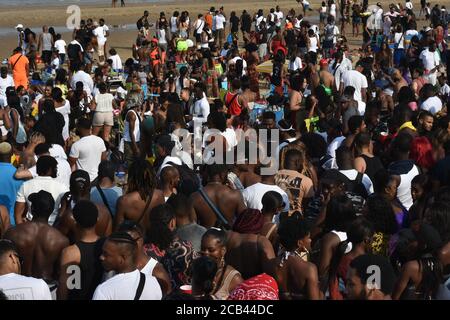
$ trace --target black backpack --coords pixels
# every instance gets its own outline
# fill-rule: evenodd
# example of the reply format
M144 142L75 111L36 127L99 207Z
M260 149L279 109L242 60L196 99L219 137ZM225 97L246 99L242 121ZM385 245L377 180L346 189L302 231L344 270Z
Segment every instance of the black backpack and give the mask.
M80 50L81 49L79 45L78 44L74 44L70 43L67 48L67 54L69 58L69 59L73 60L77 60L78 58L78 53Z
M172 162L168 162L168 164L174 167L178 170L180 177L180 181L178 190L185 195L188 196L198 191L199 191L201 182L200 183L200 179L194 170L190 169L184 162L182 165L178 165Z
M369 196L366 189L363 183L362 182L363 177L363 173L358 172L357 176L356 176L355 180L350 180L348 177L341 173L345 178L346 191L350 193L361 197L365 199Z

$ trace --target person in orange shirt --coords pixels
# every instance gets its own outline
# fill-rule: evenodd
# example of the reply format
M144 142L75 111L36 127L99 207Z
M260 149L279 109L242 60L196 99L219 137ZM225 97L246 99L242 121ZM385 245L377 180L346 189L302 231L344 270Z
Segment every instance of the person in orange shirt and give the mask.
M215 11L215 8L213 7L211 7L209 12L205 15L205 22L207 26L208 26L210 30L212 30L213 24L213 15Z
M16 88L22 86L26 89L28 89L29 59L24 55L22 55L22 48L18 47L13 51L13 55L9 59L9 64L13 74L14 83Z

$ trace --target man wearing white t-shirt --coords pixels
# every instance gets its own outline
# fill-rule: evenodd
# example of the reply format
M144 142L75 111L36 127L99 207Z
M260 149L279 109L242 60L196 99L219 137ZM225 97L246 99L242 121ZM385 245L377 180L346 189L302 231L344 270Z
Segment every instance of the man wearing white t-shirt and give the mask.
M289 198L286 192L275 184L275 174L273 175L261 175L261 182L252 185L244 189L243 194L244 202L248 208L262 210L262 199L265 193L269 191L273 191L277 192L282 196L283 200L285 206L283 211L288 213L289 209Z
M347 86L351 86L355 88L354 99L358 101L366 102L366 93L368 86L368 84L366 76L362 74L364 68L361 63L357 63L356 70L350 70L344 73L341 80L340 87L340 95L342 95L344 90Z
M225 30L226 19L221 12L217 12L219 13L215 16L215 29L217 33L217 37L219 41L219 48L222 48L223 43L225 39L225 34L224 30Z
M437 78L438 68L440 66L441 62L439 54L436 50L436 46L435 42L430 42L429 47L425 49L420 53L419 57L422 61L425 70L424 74L424 78L431 84L435 86L437 82Z
M95 35L97 39L97 51L99 58L100 63L103 63L105 60L105 45L107 41L107 37L109 36L109 30L108 26L105 25L105 23L104 19L100 19L98 25L95 21L93 25L97 27L93 30L94 37Z
M207 122L207 118L210 112L210 106L208 101L206 95L203 90L200 86L196 86L194 91L196 100L190 112L193 121L191 125L196 121L203 123Z
M112 66L111 64L112 69L116 71L120 71L123 70L123 65L120 57L117 52L114 48L113 48L109 50L109 55L110 53L109 59L112 60Z
M75 91L77 82L82 82L83 84L83 89L89 97L91 96L94 89L94 83L92 78L89 74L85 72L86 71L81 69L76 71L72 77L71 82L71 88Z
M420 107L421 111L422 110L428 111L434 115L435 115L441 111L443 106L442 101L437 95L436 97L436 92L434 88L431 84L426 84L421 88L421 93L423 97L423 102Z
M162 292L163 296L167 295L172 288L172 284L168 273L162 264L152 257L148 256L144 248L144 236L145 234L141 226L128 223L124 223L120 226L118 231L124 231L128 233L133 239L136 239L137 248L136 253L136 259L137 265L141 272L151 277L155 277L161 287Z
M42 156L37 160L36 168L38 176L35 178L27 181L23 183L17 193L14 214L16 225L25 222L26 220L31 221L33 217L31 210L31 203L29 199L29 196L42 190L51 194L54 200L54 209L48 220L49 225L53 225L59 213L60 204L61 200L65 193L70 189L56 180L57 168L57 160L50 156Z
M7 106L6 89L9 87L14 87L14 81L12 76L8 74L8 70L7 67L1 67L0 72L0 107Z
M280 9L278 5L277 5L275 10L275 14L277 18L276 26L279 27L281 27L283 18L284 18L284 14L283 13Z
M109 237L105 242L103 246L103 252L100 259L106 272L115 271L116 275L98 286L94 293L93 300L162 300L162 294L161 288L155 277L143 273L137 268L136 257L137 244L135 239L129 234L125 232L116 232Z
M21 258L13 242L9 240L3 239L0 242L0 289L6 296L10 300L52 300L51 294L48 286L44 280L20 275L21 271Z
M199 13L198 18L194 24L194 34L196 41L196 45L199 46L201 42L201 36L203 32L203 29L205 25L205 22L202 14L200 14Z
M56 37L57 40L55 41L54 46L54 47L58 53L59 58L61 66L63 63L64 65L66 54L66 43L62 38L61 34L57 34Z
M77 126L81 139L73 144L69 156L69 162L72 168L72 171L79 170L83 170L89 173L91 183L97 178L98 172L98 167L101 161L106 160L106 149L104 141L100 138L92 134L91 129L91 122L87 119L83 118L78 120Z
M37 145L35 149L35 153L38 158L42 156L50 156L54 157L57 161L57 175L56 180L62 184L69 188L70 184L71 169L69 164L67 160L63 158L51 155L50 150L51 144L42 143ZM14 176L17 179L22 180L35 178L38 176L36 166L31 167L26 169L19 168L16 172Z
M358 175L358 171L355 169L353 164L354 162L352 150L345 146L340 146L336 151L336 162L340 173L344 175L351 181L355 181ZM361 181L365 188L368 195L374 193L374 189L373 184L370 178L364 173Z

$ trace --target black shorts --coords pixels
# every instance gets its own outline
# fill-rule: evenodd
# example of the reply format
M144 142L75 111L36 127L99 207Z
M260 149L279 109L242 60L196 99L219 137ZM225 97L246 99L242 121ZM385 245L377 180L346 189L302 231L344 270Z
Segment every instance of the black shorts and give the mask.
M196 33L195 36L196 42L201 42L201 34Z

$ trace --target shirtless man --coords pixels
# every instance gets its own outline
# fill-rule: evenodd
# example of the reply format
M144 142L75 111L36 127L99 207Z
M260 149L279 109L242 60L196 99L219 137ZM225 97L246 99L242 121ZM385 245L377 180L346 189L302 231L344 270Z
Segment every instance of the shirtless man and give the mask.
M75 170L70 177L70 191L63 198L61 206L61 215L59 220L55 224L58 229L70 239L71 243L74 243L80 240L81 235L76 226L76 222L73 215L72 210L76 203L81 200L90 200L90 193L91 187L89 175L86 171L80 170ZM95 228L97 235L101 237L105 237L110 235L112 231L112 218L107 208L102 204L96 204L98 211L98 217Z
M214 164L208 166L206 170L208 184L203 188L206 194L217 208L227 220L229 225L232 225L235 216L246 209L241 193L226 186L227 176L228 171L225 164ZM203 198L199 191L191 195L191 200L194 205L194 209L198 219L199 224L207 228L214 226L218 220L216 215Z
M145 252L144 247L144 238L143 230L140 226L133 223L124 223L119 227L119 231L127 232L137 243L136 258L137 267L141 272L146 273L150 276L154 276L158 281L159 285L160 284L163 296L169 295L172 291L172 286L170 278L168 274L163 265L153 258L148 256Z
M161 190L156 189L156 175L153 168L149 162L138 157L129 168L128 175L128 188L127 193L118 199L116 214L114 218L114 230L117 230L120 225L126 220L130 220L135 222L142 226L145 232L148 228L149 224L149 214L152 209L157 206L165 203L163 194Z
M146 40L144 40L141 47L137 50L138 59L141 65L146 66L150 65L149 64L150 59L149 58L149 47L148 49L149 42Z
M161 171L161 188L164 195L165 201L173 194L176 194L177 190L176 188L178 187L180 180L180 176L178 171L175 167L171 166L166 166L168 167L164 167Z
M227 231L227 251L225 257L226 262L239 271L244 279L247 279L262 273L266 273L273 276L274 274L274 268L275 254L271 242L264 236L253 234L242 234L231 231Z
M334 76L328 71L328 62L326 59L322 59L319 64L320 65L320 69L319 74L320 84L323 85L328 95L332 95L332 93L336 91Z
M57 266L62 250L69 245L69 240L59 231L48 224L48 220L54 209L55 202L51 194L42 190L37 193L31 194L28 199L31 203L31 211L33 215L32 221L23 223L8 230L5 235L5 238L13 241L16 245L19 253L24 259L22 270L23 275L44 279L48 283L57 279L57 274L58 270Z
M79 240L74 244L66 248L62 252L59 267L60 268L59 279L59 285L57 293L58 300L91 300L96 287L101 283L103 274L103 268L100 261L100 256L102 252L103 240L96 233L95 227L98 217L98 210L95 204L86 200L79 200L71 212L76 223L75 227L79 236ZM68 284L69 277L74 273L69 267L77 265L80 269L80 289L69 289Z
M397 69L395 69L392 74L390 78L390 79L392 82L394 90L394 95L393 97L394 101L398 101L398 96L399 92L402 87L406 87L409 85L408 84L404 78L402 76L399 70Z
M1 205L0 206L0 238L2 237L5 232L9 229L10 225L10 218L8 210L5 206Z

